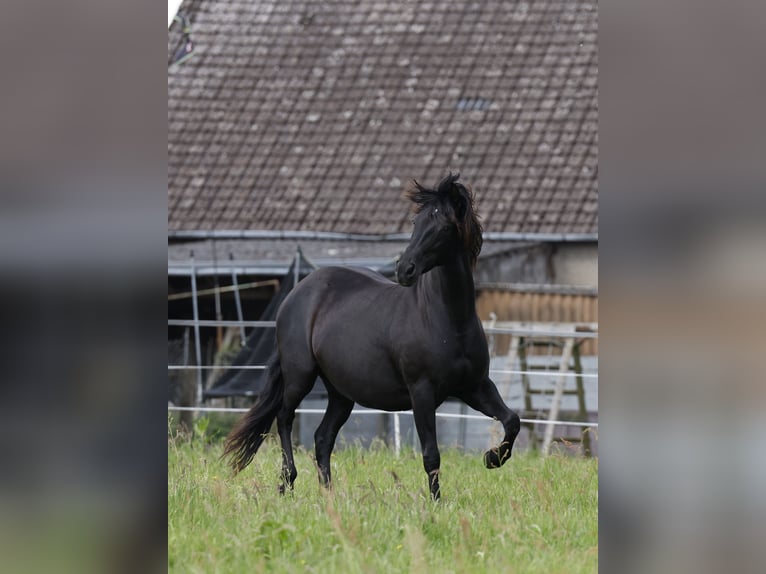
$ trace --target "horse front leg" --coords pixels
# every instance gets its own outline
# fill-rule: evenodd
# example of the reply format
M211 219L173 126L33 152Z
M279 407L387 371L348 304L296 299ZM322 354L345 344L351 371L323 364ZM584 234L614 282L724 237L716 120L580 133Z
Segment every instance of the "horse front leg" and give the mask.
M436 406L433 387L428 382L422 381L415 384L410 390L413 407L414 420L420 441L422 450L424 468L427 474L430 492L433 500L440 500L439 476L440 468L440 455L438 447L436 431Z
M520 430L520 419L517 414L505 405L494 383L487 376L477 385L457 396L472 408L484 414L501 422L504 428L505 434L504 440L500 445L485 452L484 457L485 466L490 469L500 467L510 458L513 445Z

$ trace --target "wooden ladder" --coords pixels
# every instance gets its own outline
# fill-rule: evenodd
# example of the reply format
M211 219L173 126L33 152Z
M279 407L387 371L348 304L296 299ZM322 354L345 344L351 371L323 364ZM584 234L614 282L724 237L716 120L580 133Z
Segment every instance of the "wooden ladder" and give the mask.
M559 420L562 398L566 395L576 396L578 408L575 414L566 418L587 423L588 417L585 396L580 348L584 339L577 339L577 332L593 332L592 325L570 324L557 324L555 330L561 330L564 336L548 338L530 335L511 335L509 351L506 364L512 369L518 357L521 372L533 371L550 372L555 379L553 390L549 387L542 388L534 382L542 377L525 374L521 375L525 411L521 418L552 421ZM533 422L521 423L529 432L530 445L534 449L540 449L543 455L547 455L550 451L551 444L555 442L581 443L585 456L592 456L590 430L583 427L576 436L554 436L555 425L546 425L541 432L536 429L541 426ZM545 364L529 365L528 350L543 347L555 348L561 351L560 356L551 357L552 361ZM551 330L551 326L531 323L518 324L509 322L498 323L492 313L486 327L509 326L525 330ZM547 413L534 407L533 397L551 395L551 407ZM498 385L503 396L507 397L510 393L510 377ZM571 373L575 374L575 388L566 388L567 375ZM490 353L494 354L494 336L489 336Z
M519 337L515 346L521 370L525 372L530 371L550 372L555 378L554 388L541 388L532 382L536 377L525 374L521 375L526 414L525 418L533 418L545 420L543 413L533 407L533 396L552 395L551 406L547 417L548 421L560 420L560 412L561 402L564 395L576 395L578 407L574 421L587 422L587 414L580 353L580 343L574 337L552 340ZM535 450L539 447L543 455L547 455L550 451L551 444L556 442L582 443L584 456L591 456L591 447L590 434L587 428L583 428L577 436L554 436L555 425L546 425L543 431L542 444L535 423L523 423L529 431L530 443ZM550 346L561 349L561 354L556 363L541 365L529 365L527 358L527 348ZM567 374L575 372L575 388L566 388ZM557 375L550 367L558 367Z

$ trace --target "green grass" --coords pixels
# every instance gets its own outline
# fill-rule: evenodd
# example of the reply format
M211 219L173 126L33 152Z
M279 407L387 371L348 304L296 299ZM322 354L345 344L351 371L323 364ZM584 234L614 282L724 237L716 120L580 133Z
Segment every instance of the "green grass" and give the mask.
M398 459L386 446L338 449L332 459L334 490L329 492L319 487L311 454L298 448L295 456L299 473L294 492L281 497L276 490L281 458L276 442L270 438L248 468L235 478L220 458L221 443L169 439L168 454L168 531L169 571L181 573L248 572L314 572L319 573L394 572L503 572L576 573L597 571L597 461L557 455L546 458L519 452L500 470L485 470L480 453L465 454L451 449L442 450L441 501L433 504L428 497L426 477L419 453L407 449Z

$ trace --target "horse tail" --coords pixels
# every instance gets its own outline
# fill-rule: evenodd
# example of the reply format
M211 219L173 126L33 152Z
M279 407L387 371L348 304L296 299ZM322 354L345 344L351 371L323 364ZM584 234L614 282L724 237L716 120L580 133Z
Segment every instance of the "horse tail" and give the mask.
M284 381L278 352L274 352L267 365L267 382L256 403L240 420L226 438L223 457L231 456L230 465L236 474L245 468L251 461L263 442L283 403L284 389Z

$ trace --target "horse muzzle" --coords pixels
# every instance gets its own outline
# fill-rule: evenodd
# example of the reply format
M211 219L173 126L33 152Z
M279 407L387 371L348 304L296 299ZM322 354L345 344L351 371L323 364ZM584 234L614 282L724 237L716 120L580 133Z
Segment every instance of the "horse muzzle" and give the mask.
M414 284L418 275L416 266L413 262L404 263L400 260L397 264L395 270L395 277L397 282L401 285L407 287Z

